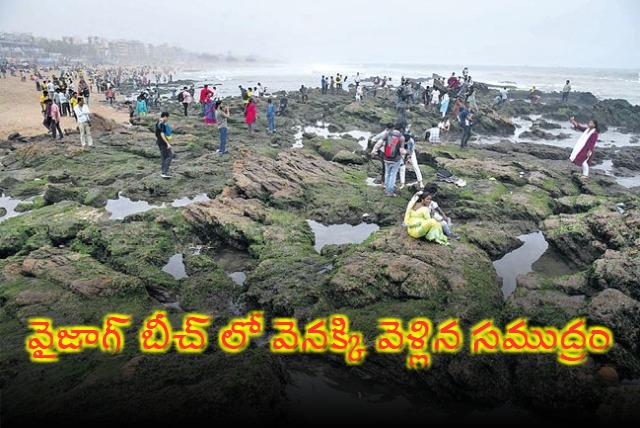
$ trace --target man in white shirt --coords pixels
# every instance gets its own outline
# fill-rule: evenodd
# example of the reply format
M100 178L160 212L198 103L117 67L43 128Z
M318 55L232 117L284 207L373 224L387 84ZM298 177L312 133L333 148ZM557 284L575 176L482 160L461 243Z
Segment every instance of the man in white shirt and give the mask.
M505 87L503 87L500 91L501 98L503 103L507 101L508 97L508 89Z
M566 80L566 83L564 87L563 88L562 97L562 101L563 103L568 101L569 94L571 90L571 87L570 80Z
M440 103L440 92L439 90L434 88L431 94L431 104L435 105L439 105Z
M78 127L80 132L81 142L82 147L88 144L89 147L93 146L93 143L90 126L90 114L89 107L84 104L84 98L78 98L78 103L74 109L77 119Z

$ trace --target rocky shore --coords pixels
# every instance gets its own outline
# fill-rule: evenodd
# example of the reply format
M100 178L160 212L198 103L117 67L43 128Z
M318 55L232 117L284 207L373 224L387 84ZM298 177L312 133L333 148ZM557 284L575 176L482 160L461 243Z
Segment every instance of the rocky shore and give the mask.
M395 118L393 95L356 103L351 96L323 96L313 91L306 104L290 93L289 111L277 120L278 134L267 135L263 99L259 103L258 133L246 133L239 99L231 99L229 157L217 155L217 129L205 126L200 117L182 117L177 103L169 103L175 148L172 180L162 180L151 116L128 128L96 117L93 124L95 147L85 151L77 144L54 142L44 136L0 142L0 191L19 202L11 219L0 209L0 327L2 342L3 419L40 422L72 415L81 421L109 411L111 421L143 422L141 414L154 414L158 422L186 414L184 421L216 416L218 422L287 420L292 404L285 391L290 381L286 359L268 352L268 340L257 341L242 354L226 355L214 346L202 355L142 355L137 348L137 328L129 328L124 353L111 357L92 351L63 356L59 364L30 364L24 348L28 317L52 317L57 325L98 325L106 313L132 314L135 327L155 309L166 308L175 327L185 312L213 313L212 340L228 319L262 308L269 317L296 317L301 324L339 312L349 315L353 330L362 331L370 346L378 333L377 318L427 316L435 323L458 316L464 329L488 317L503 326L517 317L527 317L532 325L562 326L580 316L613 330L616 344L609 353L591 356L586 364L574 367L561 366L553 355L468 355L468 342L462 354L436 355L431 370L407 372L401 359L371 353L361 367L343 369L352 375L413 390L429 390L438 399L494 408L509 402L536 415L611 423L639 421L640 389L640 191L620 186L614 178L596 169L586 183L568 160L570 149L541 144L508 142L517 130L513 117L537 116L530 141L543 139L555 120L595 118L607 127L631 134L640 132L640 108L619 100L599 101L589 94L576 94L574 103L560 106L551 94L543 105L516 99L497 111L490 106L496 90L478 84L479 112L473 134L506 140L492 145L473 144L465 151L457 145L460 132L454 119L441 147L418 141L418 159L424 176L434 180L436 168L445 168L467 181L466 188L441 182L436 200L451 217L461 238L447 247L412 239L401 225L406 204L415 189L405 188L398 198L389 198L369 180L380 176L380 161L369 159L365 141L347 134L352 131L378 132ZM516 290L505 301L493 263L522 244L517 236L540 230L559 260L572 266L572 274L557 276L534 272L518 277ZM376 223L381 228L360 244L327 245L318 253L314 248L314 234L307 220L330 224ZM616 175L640 173L640 146L596 148L597 159L611 159ZM121 196L159 207L113 220L107 206ZM417 105L407 115L417 137L438 120L438 112ZM244 254L246 281L238 285L221 259L227 251ZM186 277L177 279L162 269L173 254L182 254ZM210 200L181 207L171 201L203 194ZM318 124L341 137L328 139L304 129ZM326 355L328 364L344 364L334 356ZM416 181L409 167L407 182Z

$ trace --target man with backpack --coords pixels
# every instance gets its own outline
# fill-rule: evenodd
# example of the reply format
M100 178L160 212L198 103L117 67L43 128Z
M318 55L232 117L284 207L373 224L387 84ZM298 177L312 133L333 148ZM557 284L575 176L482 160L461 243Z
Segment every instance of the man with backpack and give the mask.
M155 132L157 139L157 144L161 153L161 167L162 169L161 176L163 178L169 179L173 177L169 173L169 168L173 157L172 148L167 137L169 113L167 112L161 112L161 119L156 123Z
M396 178L402 164L402 157L406 154L404 137L401 132L403 127L402 124L396 124L392 130L389 124L386 130L376 136L372 139L375 143L371 153L372 156L375 156L382 146L383 151L385 178L385 196L392 197L396 196L394 192Z

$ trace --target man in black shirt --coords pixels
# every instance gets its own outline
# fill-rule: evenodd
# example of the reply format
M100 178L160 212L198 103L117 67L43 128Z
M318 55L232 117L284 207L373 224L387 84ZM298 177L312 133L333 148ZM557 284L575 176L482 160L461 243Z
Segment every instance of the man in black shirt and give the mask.
M167 124L169 117L169 112L161 112L161 119L157 122L155 131L157 139L157 143L161 153L162 161L161 160L162 170L161 177L168 179L172 177L169 173L169 169L172 159L173 154L171 149L172 148L167 137Z

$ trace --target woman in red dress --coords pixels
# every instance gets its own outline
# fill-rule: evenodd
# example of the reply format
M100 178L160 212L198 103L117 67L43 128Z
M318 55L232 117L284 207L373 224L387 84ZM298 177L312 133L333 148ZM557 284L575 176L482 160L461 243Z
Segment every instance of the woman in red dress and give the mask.
M245 115L245 123L247 124L249 133L253 132L252 126L255 121L257 116L255 103L253 99L250 99L250 100L247 107Z
M588 179L589 169L594 157L594 150L598 137L598 122L595 120L591 120L587 126L579 124L573 116L570 120L576 130L583 131L574 148L569 159L576 165L582 167L582 180Z

